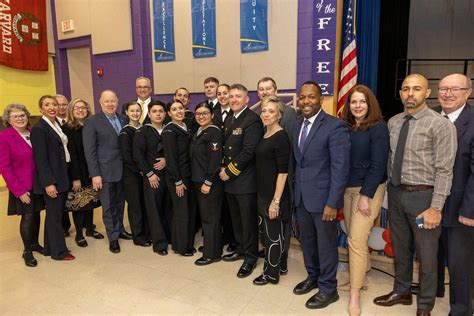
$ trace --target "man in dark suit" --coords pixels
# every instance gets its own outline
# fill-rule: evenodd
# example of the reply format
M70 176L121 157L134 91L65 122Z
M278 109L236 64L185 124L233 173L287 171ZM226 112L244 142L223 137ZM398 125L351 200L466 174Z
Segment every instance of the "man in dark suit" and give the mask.
M471 304L471 299L474 294L474 290L470 282L474 273L474 248L471 243L474 239L474 114L474 110L467 102L472 90L472 81L463 74L452 74L445 77L439 82L438 93L438 100L441 106L436 110L446 117L456 126L458 146L453 171L453 178L451 192L445 203L442 222L441 247L447 258L450 281L450 315L473 315L473 310ZM442 267L442 284L444 288L444 259L437 263Z
M229 95L230 106L234 114L232 119L226 122L224 134L224 166L219 175L221 180L225 182L225 190L231 216L235 237L238 244L236 252L224 256L223 261L232 261L245 259L236 276L242 278L249 276L255 267L258 257L258 234L256 190L255 148L263 135L263 125L259 117L247 107L249 99L246 87L240 84L235 84L230 87Z
M84 151L93 187L95 190L99 190L99 194L103 212L103 219L110 245L109 246L110 251L114 253L120 253L119 238L131 240L132 236L124 230L123 224L124 210L124 198L122 177L123 175L123 157L119 145L118 136L122 127L127 124L127 118L117 112L118 100L114 91L110 90L103 90L99 101L102 108L102 112L88 118L85 123L83 130L83 139Z
M308 81L301 86L298 97L298 104L304 116L296 124L292 134L292 142L295 165L294 190L294 203L296 211L296 217L300 230L301 245L303 249L304 261L308 277L294 288L293 292L298 295L305 294L319 287L319 291L306 302L306 307L313 309L323 308L338 300L337 283L336 277L338 260L337 243L337 225L335 220L338 209L343 206L343 197L349 175L350 137L348 129L345 123L338 119L326 114L321 108L321 103L323 98L320 86L316 82Z

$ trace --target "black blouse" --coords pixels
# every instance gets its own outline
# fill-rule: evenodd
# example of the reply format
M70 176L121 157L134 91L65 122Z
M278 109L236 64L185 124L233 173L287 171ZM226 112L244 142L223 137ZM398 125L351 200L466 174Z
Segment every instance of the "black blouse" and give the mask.
M164 157L164 148L161 134L150 124L146 124L135 132L133 143L133 156L140 171L142 171L145 176L150 177L154 174L159 175L165 174L166 168L159 170L154 169L153 165L156 163L156 159Z
M222 131L217 126L211 125L201 132L196 133L193 139L191 146L192 176L192 182L204 183L209 186L212 186L212 183L219 179L218 177L222 163L222 148L223 138Z
M66 124L61 127L68 138L68 145L67 145L69 153L70 153L71 161L68 165L69 176L71 181L80 180L82 186L86 186L92 183L91 179L88 173L88 168L84 153L83 144L82 132L83 126L76 130L69 128Z
M119 136L119 145L123 156L124 162L124 170L128 170L130 172L135 173L139 173L139 170L137 166L133 157L133 140L135 133L137 129L130 125L126 125L121 129Z
M174 122L169 122L163 130L162 135L164 151L167 167L167 176L177 185L182 184L183 179L191 179L191 169L189 156L190 134L188 130L185 130Z

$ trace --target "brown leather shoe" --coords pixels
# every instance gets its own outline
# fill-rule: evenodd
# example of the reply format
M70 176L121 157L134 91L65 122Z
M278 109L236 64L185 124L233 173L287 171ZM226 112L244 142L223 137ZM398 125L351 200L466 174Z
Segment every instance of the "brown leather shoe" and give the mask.
M407 294L403 295L402 294L398 294L392 291L388 294L381 296L375 298L373 302L377 305L382 306L392 306L397 304L408 305L412 305L412 296L411 294Z
M423 310L417 309L416 315L419 316L431 316L431 315L430 311Z

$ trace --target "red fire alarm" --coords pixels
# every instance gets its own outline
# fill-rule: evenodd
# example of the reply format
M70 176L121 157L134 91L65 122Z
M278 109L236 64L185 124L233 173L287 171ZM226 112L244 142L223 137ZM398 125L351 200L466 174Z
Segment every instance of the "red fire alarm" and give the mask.
M104 73L104 71L102 67L98 67L96 73L97 71L97 75L100 77L102 77Z

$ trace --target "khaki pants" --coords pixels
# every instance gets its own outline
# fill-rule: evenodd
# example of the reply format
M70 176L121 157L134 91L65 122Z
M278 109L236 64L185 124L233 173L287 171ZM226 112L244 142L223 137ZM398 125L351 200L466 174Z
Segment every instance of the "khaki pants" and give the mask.
M361 187L350 187L346 189L344 196L344 219L347 230L349 250L349 259L350 281L351 287L360 289L362 287L366 273L371 267L370 260L370 256L367 243L370 232L375 220L379 215L384 197L386 185L384 183L379 185L373 198L369 200L369 206L371 210L371 216L367 218L357 211L357 204L359 200Z

